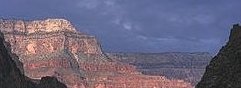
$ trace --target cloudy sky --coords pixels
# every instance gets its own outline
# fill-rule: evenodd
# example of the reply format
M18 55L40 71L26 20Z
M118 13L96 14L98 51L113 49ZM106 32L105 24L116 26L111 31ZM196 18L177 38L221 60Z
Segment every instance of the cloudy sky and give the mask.
M241 0L0 0L0 17L5 18L30 19L59 18L64 18L70 20L78 30L97 37L102 45L102 46L105 51L120 52L201 52L205 51L215 53L219 50L220 47L224 45L228 38L229 32L232 24L241 22Z

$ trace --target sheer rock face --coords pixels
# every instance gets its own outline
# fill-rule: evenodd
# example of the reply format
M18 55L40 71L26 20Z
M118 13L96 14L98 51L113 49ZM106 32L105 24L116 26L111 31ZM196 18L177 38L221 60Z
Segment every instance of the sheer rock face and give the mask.
M18 61L18 57L14 56L11 55L15 55L10 52L11 51L8 43L5 42L3 36L1 32L0 37L0 87L3 88L67 88L64 84L60 83L56 78L52 77L46 77L40 80L40 83L36 83L34 82L30 79L24 76L21 71L22 71L21 68L23 66L17 66L19 65L23 65ZM19 64L14 64L17 62ZM47 83L50 82L52 83Z
M38 79L45 76L55 76L59 80L64 83L70 88L140 88L140 85L144 85L144 88L161 88L159 87L168 88L191 88L190 84L181 80L170 80L164 77L160 76L155 77L143 75L137 71L135 67L131 65L119 62L107 57L101 50L100 46L95 38L95 37L87 35L77 32L75 28L68 21L61 19L48 19L46 20L33 21L5 20L0 20L0 29L4 34L6 38L5 40L9 42L12 47L12 51L18 56L23 64L24 72L27 76L31 78Z
M231 32L228 43L223 47L215 57L211 60L210 64L206 67L206 71L204 75L201 80L196 87L197 88L241 88L241 68L241 51L240 53L241 47L241 26L237 25L234 25L231 31Z
M200 81L203 74L205 70L205 68L208 64L211 59L212 58L210 54L204 52L190 53L181 53L175 52L177 53L107 53L108 56L113 58L124 63L128 63L137 67L138 70L144 74L148 75L161 76L165 76L170 79L181 79L186 81L192 83L192 85L196 85L198 81Z

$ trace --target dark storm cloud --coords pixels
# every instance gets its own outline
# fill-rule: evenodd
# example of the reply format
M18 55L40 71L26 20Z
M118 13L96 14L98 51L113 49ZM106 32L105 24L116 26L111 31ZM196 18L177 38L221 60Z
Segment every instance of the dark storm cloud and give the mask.
M230 28L232 24L240 22L241 17L241 13L239 10L241 7L240 0L174 0L104 0L0 0L0 16L6 18L34 19L47 18L47 17L54 18L58 17L67 19L74 23L74 24L79 30L92 35L96 35L102 44L102 45L106 51L113 51L120 52L118 51L133 52L154 52L177 51L191 52L200 51L216 52L225 42L228 36Z

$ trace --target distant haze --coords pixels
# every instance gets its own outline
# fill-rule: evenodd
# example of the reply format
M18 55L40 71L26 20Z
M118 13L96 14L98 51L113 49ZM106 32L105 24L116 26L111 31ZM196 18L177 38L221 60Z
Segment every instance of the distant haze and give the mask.
M98 38L104 50L110 52L110 51L115 52L207 52L216 53L222 45L224 45L228 38L229 32L232 25L241 21L241 0L0 0L0 17L6 18L27 19L61 18L65 18L72 22L79 31L94 35Z

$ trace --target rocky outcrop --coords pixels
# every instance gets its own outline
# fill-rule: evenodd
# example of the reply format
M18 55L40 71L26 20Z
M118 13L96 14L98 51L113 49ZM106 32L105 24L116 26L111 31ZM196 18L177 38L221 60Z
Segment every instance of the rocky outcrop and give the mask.
M67 21L63 19L47 19L45 20L32 21L12 20L0 20L0 28L6 38L5 40L8 41L13 48L11 50L19 56L19 60L23 63L24 73L29 77L35 79L39 79L46 76L52 76L57 77L57 79L67 85L68 88L139 88L143 86L142 88L161 88L159 87L168 88L189 88L193 87L189 83L182 80L170 80L165 77L161 76L150 76L144 75L137 71L135 67L131 65L119 62L113 59L106 56L101 50L100 46L95 38L95 37L84 34L76 31L76 29Z
M34 80L36 81L34 82L30 79L29 78L24 76L21 71L23 71L24 70L20 70L22 66L19 66L22 64L14 64L17 63L15 62L20 63L17 58L16 56L12 56L10 55L15 55L10 52L11 49L8 46L9 44L5 42L3 36L1 32L0 37L0 87L3 88L67 88L64 84L60 83L56 78L52 77L46 77L40 80L40 83L37 83L38 80ZM48 83L52 80L54 80L54 82L50 83ZM14 59L16 60L13 60Z
M230 38L229 36L229 40L227 43L211 61L209 65L206 67L206 71L204 75L201 80L196 87L197 88L241 88L241 76L240 78L241 72L241 51L240 53L241 49L241 26L237 25L234 25L231 31Z
M205 68L208 64L211 59L212 58L210 54L204 52L190 53L183 53L179 52L173 53L169 52L171 53L107 53L108 56L124 63L128 63L137 67L138 70L144 74L148 75L159 76L164 76L170 79L181 79L186 81L192 83L192 85L196 85L198 81L200 81L203 74L205 70Z

